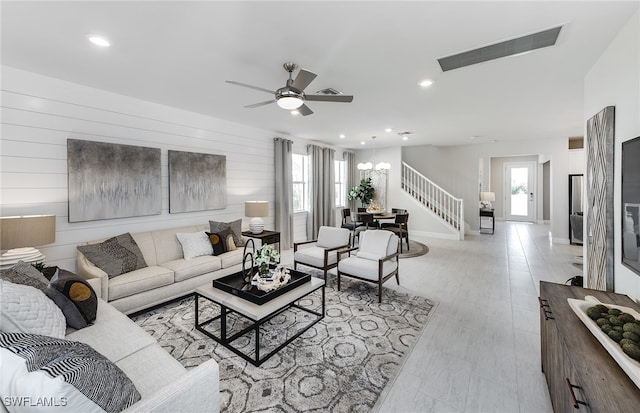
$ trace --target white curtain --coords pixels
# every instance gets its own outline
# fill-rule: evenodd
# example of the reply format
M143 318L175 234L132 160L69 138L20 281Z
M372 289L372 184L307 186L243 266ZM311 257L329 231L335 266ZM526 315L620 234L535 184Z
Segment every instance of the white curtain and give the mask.
M311 239L315 239L321 226L335 226L336 222L335 217L335 167L334 165L335 153L334 149L320 147L315 145L308 145L308 151L310 155L310 179L311 183L310 187L310 212L307 227L307 234Z
M288 249L292 248L293 236L293 196L292 167L292 141L280 138L274 138L275 154L274 160L275 164L275 230L280 232L280 243L282 249Z

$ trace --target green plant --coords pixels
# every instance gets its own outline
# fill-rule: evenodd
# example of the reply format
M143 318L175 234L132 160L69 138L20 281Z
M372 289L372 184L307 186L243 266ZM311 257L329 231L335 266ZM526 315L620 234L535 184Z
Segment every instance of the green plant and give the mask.
M256 250L253 260L254 264L258 266L260 274L263 275L268 274L269 266L270 263L276 263L280 259L280 255L278 251L274 249L271 245L267 244Z
M373 199L375 193L375 189L372 185L371 178L363 178L358 186L352 187L347 196L348 200L352 200L356 199L360 200L363 206L369 204Z

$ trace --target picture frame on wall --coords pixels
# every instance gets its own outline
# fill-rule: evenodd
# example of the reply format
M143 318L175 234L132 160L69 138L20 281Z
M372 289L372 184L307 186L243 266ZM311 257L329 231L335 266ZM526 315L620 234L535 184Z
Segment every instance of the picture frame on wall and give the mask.
M219 209L223 209L227 207L226 184L226 156L220 155L168 150L169 179L169 213L179 213Z
M161 173L161 152L159 148L154 148L72 139L67 139L68 204L68 222L79 222L161 214L162 202Z

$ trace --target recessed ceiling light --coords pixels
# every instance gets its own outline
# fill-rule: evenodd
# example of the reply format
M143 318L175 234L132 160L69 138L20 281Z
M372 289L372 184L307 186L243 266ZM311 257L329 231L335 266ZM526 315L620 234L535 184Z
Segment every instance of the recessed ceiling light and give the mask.
M345 134L340 134L339 137L341 139L345 139L346 135L345 137Z
M361 145L365 145L365 141L361 141L360 143Z
M408 136L404 136L403 135L402 140L407 141L409 139Z
M295 116L295 115L299 115L301 113L297 110L291 110L290 113Z
M389 133L392 132L392 129L390 128L387 128L386 127L385 132Z
M87 39L92 43L98 46L105 47L106 47L110 46L110 42L104 37L97 34L86 34Z
M417 83L422 87L427 87L431 86L434 82L433 80L429 79L425 79Z

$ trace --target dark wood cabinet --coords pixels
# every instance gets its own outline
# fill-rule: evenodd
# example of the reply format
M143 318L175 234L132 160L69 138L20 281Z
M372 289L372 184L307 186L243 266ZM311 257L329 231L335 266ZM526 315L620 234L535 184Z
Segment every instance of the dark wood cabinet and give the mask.
M625 306L639 310L639 306L627 296L623 295L545 282L540 282L540 324L542 370L545 375L553 408L556 413L579 412L597 413L602 412L631 413L640 411L640 390L596 339L568 305L567 298L583 299L587 295L594 296L604 304L613 304Z

